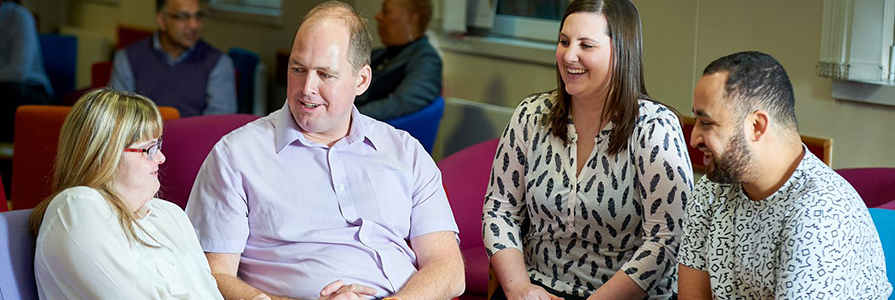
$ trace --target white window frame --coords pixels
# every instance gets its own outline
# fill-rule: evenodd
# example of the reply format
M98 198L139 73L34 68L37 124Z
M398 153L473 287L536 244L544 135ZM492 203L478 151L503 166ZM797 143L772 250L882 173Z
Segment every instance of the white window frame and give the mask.
M558 39L558 34L560 25L558 20L550 20L526 17L503 14L496 14L492 33L503 36L521 39L525 39L551 43L556 43Z
M818 76L832 78L832 98L895 106L895 0L824 0L824 14L820 56L817 68Z
M216 18L220 18L272 26L282 26L282 14L283 0L210 0L208 5L209 11L209 15ZM280 1L279 8L273 8L261 7L270 1Z

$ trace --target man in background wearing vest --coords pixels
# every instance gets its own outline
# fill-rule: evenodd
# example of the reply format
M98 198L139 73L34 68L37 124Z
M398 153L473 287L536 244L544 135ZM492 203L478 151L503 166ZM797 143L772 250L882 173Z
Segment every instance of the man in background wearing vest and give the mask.
M236 113L236 101L235 78L233 63L229 57L200 39L202 33L204 13L198 0L157 0L157 30L152 37L136 42L117 52L114 58L112 75L108 86L113 89L134 92L147 96L161 106L172 106L178 109L182 117L210 114Z

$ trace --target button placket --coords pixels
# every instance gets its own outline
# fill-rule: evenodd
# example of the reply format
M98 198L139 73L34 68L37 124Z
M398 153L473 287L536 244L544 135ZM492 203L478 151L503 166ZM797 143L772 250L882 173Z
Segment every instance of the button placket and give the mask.
M330 148L327 153L327 159L330 166L330 174L336 197L342 215L345 220L352 223L358 220L355 206L350 194L349 187L347 184L347 174L344 167L344 164L337 152Z

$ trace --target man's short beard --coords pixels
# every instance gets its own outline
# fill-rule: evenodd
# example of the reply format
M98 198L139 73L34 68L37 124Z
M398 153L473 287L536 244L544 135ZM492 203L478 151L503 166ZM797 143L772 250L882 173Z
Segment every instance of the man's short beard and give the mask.
M728 143L720 160L713 158L715 167L706 174L707 178L716 183L726 184L741 183L751 180L755 175L755 171L758 167L755 161L754 156L745 140L745 133L739 131Z

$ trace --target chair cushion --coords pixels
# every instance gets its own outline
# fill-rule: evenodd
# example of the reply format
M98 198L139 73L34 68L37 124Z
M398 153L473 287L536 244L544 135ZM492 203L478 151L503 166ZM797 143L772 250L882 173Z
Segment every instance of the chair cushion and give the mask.
M886 209L891 210L895 210L895 199L893 199L893 200L884 204L877 206L876 208ZM893 271L895 271L894 269Z
M483 246L461 250L466 266L466 270L465 274L466 278L466 292L463 294L472 294L487 295L487 291L489 278L489 260Z
M31 209L0 213L0 250L0 286L0 299L38 299L33 266L35 246L35 237L29 227L28 221Z

